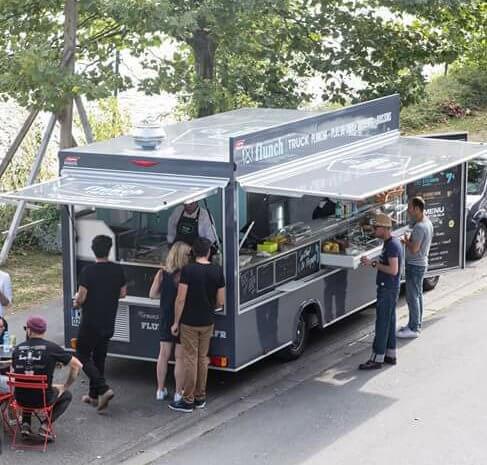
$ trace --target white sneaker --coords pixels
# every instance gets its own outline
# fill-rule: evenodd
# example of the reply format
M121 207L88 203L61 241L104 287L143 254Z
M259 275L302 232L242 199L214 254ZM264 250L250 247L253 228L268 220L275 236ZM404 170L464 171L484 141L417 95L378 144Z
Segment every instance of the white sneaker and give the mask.
M419 332L411 330L409 327L407 327L397 332L396 335L397 338L418 338L419 336Z
M166 399L168 395L168 393L167 388L163 388L162 390L158 389L156 392L156 400L162 401Z
M174 402L180 402L178 401L182 400L182 395L183 394L175 392L177 393L174 394Z

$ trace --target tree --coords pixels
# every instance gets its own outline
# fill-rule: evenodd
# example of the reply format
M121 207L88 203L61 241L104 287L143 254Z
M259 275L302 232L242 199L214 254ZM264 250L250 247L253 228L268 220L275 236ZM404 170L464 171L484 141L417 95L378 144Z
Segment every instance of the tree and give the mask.
M344 101L351 98L361 99L400 91L405 102L417 99L424 87L423 64L436 63L444 59L439 51L444 45L440 31L431 31L428 19L416 19L408 24L403 22L401 14L406 10L383 8L390 6L388 1L294 0L169 0L161 6L153 5L152 21L148 20L149 31L161 40L164 35L171 37L179 46L173 57L159 57L152 51L137 50L137 55L143 55L146 67L156 72L157 76L143 80L142 89L149 93L157 93L161 91L178 92L192 115L200 116L245 105L295 107L311 98L304 84L306 79L318 73L325 81L323 99L327 101ZM366 88L358 93L349 82L352 76L362 80Z

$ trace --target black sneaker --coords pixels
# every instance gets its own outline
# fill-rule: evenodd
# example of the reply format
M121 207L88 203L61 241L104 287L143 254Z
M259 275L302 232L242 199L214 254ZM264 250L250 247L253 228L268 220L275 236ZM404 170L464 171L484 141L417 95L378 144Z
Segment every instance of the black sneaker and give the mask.
M393 357L385 356L384 361L385 364L394 365L398 364L397 363L397 361L396 357Z
M206 407L206 399L195 399L194 406L195 409L202 409Z
M184 401L184 399L180 399L182 400L174 401L170 402L168 406L171 410L187 413L191 413L193 412L194 404L191 404Z
M365 370L378 369L382 368L382 363L371 360L368 360L368 361L359 365L359 369L361 370Z

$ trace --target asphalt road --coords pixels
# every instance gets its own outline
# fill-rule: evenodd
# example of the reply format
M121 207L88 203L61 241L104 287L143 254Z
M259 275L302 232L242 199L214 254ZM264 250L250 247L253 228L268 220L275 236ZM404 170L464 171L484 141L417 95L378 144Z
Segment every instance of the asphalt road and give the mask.
M345 413L355 411L349 422L359 427L375 412L388 411L387 405L397 402L393 396L362 391L365 377L345 382L341 391L338 381L306 381L354 354L361 352L353 366L367 355L375 310L370 308L338 323L313 337L306 353L298 361L286 364L270 358L238 374L211 373L209 380L209 404L205 411L187 415L171 412L166 404L155 401L155 376L153 363L111 359L108 364L107 376L117 395L106 414L101 415L78 400L87 390L86 379L83 374L73 389L74 400L68 411L57 423L58 440L48 448L48 453L4 451L0 459L1 465L22 465L26 464L55 465L115 464L132 457L130 464L145 464L174 449L186 445L203 434L207 440L224 424L224 430L236 427L233 418L245 419L247 410L258 412L275 404L280 412L292 408L297 402L290 389L304 382L309 390L301 393L311 402L283 418L269 409L269 418L277 419L273 427L270 423L254 424L249 430L261 431L262 436L269 434L277 448L280 444L286 451L286 445L271 435L283 425L302 421L310 426L316 423L316 431L322 431L325 421L343 423L343 428L352 429ZM487 271L487 259L470 265L469 269L442 277L439 286L427 295L427 313L431 314L483 285ZM45 315L49 322L49 334L52 339L62 341L62 316L60 301L33 310ZM20 335L26 316L25 312L9 318L12 333ZM334 409L323 413L325 420L319 421L313 418L312 412L322 405L334 404ZM325 434L330 445L343 436L335 426ZM357 399L347 398L346 391L353 389L360 394ZM257 459L252 463L265 463L266 458L256 449ZM369 399L371 409L358 405L360 399ZM428 343L429 335L426 331L423 337L415 346ZM322 391L318 387L329 384L336 387ZM402 361L403 355L401 351L401 369L411 365ZM220 463L206 458L201 464ZM320 450L317 443L312 449L315 453ZM287 442L296 443L287 436L283 436ZM240 446L252 450L248 443ZM63 378L64 373L57 373L58 378Z
M173 451L155 464L186 465L218 464L235 465L321 465L325 463L336 465L418 464L467 465L484 465L487 461L487 449L485 445L485 429L487 415L485 355L487 351L487 341L484 330L487 326L487 314L485 307L487 291L454 305L430 320L419 339L400 344L398 366L371 372L359 372L356 367L367 355L367 349L310 378L293 388L251 409L207 434Z

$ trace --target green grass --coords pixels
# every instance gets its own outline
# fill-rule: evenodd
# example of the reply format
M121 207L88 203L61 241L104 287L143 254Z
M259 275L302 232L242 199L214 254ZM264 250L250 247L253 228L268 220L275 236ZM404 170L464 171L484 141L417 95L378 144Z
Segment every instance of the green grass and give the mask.
M7 313L20 311L33 308L35 306L48 302L62 294L62 259L61 255L48 254L44 252L34 249L30 249L23 251L17 249L11 252L7 264L2 269L10 274L12 281L14 300L13 304L7 311Z
M487 109L483 109L463 118L449 118L447 122L428 125L421 129L409 130L405 131L405 134L414 135L436 132L440 133L445 132L468 131L469 135L469 141L487 142Z

